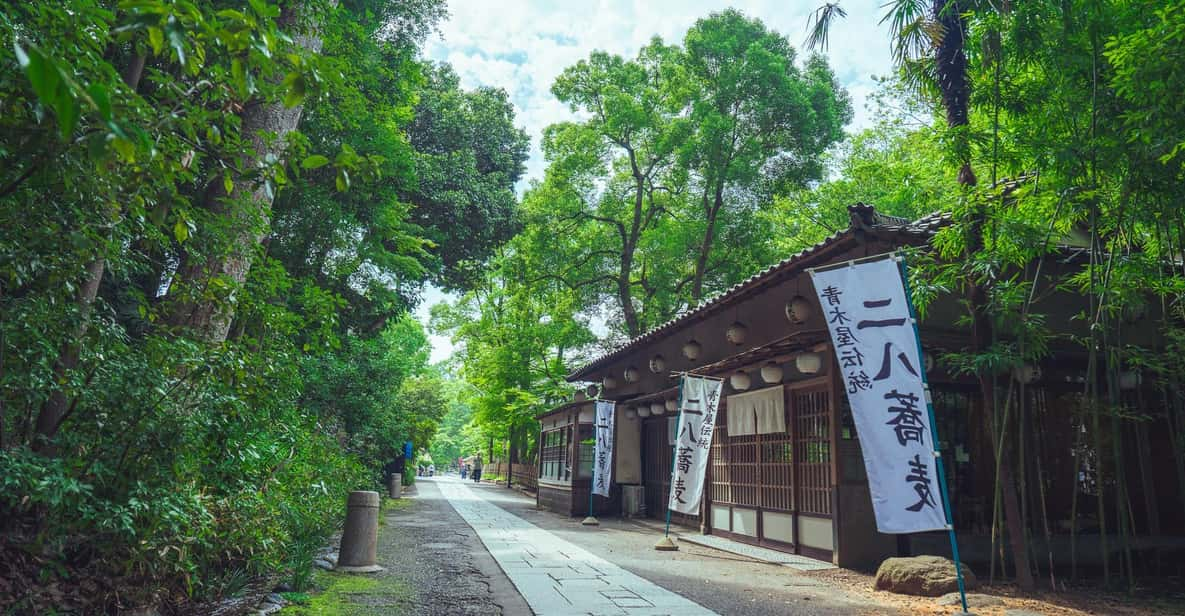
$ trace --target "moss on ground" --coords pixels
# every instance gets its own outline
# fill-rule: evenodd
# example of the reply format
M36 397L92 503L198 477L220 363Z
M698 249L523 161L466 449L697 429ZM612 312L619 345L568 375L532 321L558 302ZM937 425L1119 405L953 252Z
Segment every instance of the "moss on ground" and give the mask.
M307 602L301 605L290 605L283 610L281 614L297 616L359 616L369 614L405 614L411 606L412 588L400 578L318 571L314 579L315 593L308 597Z

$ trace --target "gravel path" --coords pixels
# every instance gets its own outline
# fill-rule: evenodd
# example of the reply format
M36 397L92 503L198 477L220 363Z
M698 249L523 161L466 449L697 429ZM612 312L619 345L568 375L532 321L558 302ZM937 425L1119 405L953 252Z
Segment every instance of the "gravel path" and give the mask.
M416 496L406 499L407 503L386 513L384 526L380 530L378 548L378 562L388 570L378 575L400 579L411 588L411 605L391 613L433 616L476 615L501 615L516 616L530 613L529 608L485 549L470 526L464 522L431 481L418 481Z

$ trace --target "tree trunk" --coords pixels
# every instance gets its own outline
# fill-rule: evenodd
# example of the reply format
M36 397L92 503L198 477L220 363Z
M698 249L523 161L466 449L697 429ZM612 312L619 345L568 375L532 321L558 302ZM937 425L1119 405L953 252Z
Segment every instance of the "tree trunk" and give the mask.
M711 249L714 242L715 226L719 212L723 205L723 180L719 180L716 184L713 203L707 210L705 233L701 242L696 263L692 287L692 305L698 304L703 294L703 281L705 276Z
M642 326L636 308L632 302L632 272L633 260L641 228L643 213L642 207L644 196L644 180L638 172L635 164L635 193L633 219L628 234L624 237L620 267L617 279L618 294L628 334L632 338L642 334Z
M194 289L206 290L214 279L221 278L232 287L241 286L247 278L257 247L267 234L273 197L264 183L238 177L229 196L218 179L210 182L204 197L204 207L217 213L229 215L234 222L231 228L235 230L228 251L215 251L210 256L185 260L175 276L185 293L191 293ZM270 103L256 102L247 106L241 114L241 134L253 147L253 155L244 163L244 168L251 168L270 155L279 156L282 152L286 135L298 127L303 107L299 105L290 108L277 101ZM205 299L197 300L192 297L173 303L166 318L168 325L192 329L198 337L213 343L226 341L233 316L233 302ZM320 52L322 41L315 32L292 35L296 45L314 53ZM300 5L288 4L276 21L283 30L295 26ZM264 140L263 134L272 134L276 137L269 142Z
M53 376L55 387L39 412L36 422L36 438L32 449L44 453L53 453L51 442L68 411L69 402L64 388L70 374L77 366L81 350L80 344L87 331L89 318L105 269L105 256L101 254L86 265L84 278L77 295L78 320L74 330L65 342L54 365ZM145 55L136 55L131 58L121 75L126 86L133 92L137 89L145 64Z

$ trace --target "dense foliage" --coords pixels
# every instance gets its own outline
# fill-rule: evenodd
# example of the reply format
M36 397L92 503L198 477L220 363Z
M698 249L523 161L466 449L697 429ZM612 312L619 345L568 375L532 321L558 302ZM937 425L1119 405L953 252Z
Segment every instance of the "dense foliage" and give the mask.
M0 234L0 598L0 610L77 609L85 613L235 597L255 578L279 575L307 584L311 555L340 523L346 491L377 486L381 468L409 441L425 450L447 408L441 376L427 365L428 339L408 313L429 280L460 285L515 227L513 187L521 173L527 145L502 92L463 92L448 68L420 61L417 47L445 12L440 1L314 0L267 3L72 0L7 3L0 18Z

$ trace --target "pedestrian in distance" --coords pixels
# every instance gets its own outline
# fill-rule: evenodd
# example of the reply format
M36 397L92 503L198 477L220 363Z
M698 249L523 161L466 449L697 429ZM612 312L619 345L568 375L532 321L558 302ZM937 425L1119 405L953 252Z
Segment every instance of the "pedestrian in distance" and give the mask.
M475 457L473 468L473 480L475 483L479 483L481 478L482 470L482 459L480 455Z

